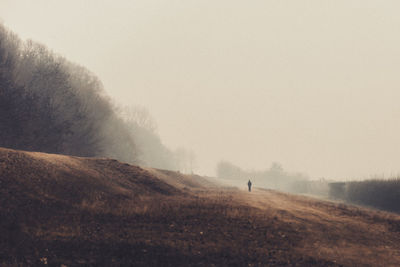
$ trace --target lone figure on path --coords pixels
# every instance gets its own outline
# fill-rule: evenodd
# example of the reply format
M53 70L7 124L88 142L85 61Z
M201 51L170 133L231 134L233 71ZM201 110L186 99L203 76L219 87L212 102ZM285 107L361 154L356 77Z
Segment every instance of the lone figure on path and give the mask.
M248 189L250 193L251 191L251 189L252 183L249 179L248 184Z

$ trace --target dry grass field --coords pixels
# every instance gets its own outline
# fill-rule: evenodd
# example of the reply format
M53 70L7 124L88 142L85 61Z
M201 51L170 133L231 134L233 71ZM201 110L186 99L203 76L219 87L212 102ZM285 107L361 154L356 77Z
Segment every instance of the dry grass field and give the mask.
M140 168L109 159L91 159L0 149L0 266L7 266L400 266L400 219L399 215L266 190L257 189L250 193L243 190L220 187L201 177L160 170Z

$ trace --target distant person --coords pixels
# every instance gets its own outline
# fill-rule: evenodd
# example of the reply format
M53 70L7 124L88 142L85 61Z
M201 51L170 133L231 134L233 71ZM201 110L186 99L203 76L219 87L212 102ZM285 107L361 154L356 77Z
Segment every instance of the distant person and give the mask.
M250 193L251 191L251 189L252 183L249 179L248 184L248 189Z

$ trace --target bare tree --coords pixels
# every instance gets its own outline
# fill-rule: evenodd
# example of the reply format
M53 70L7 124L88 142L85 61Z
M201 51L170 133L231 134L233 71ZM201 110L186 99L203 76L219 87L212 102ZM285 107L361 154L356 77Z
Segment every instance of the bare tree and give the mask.
M157 126L154 119L146 107L142 106L128 106L130 107L125 107L121 109L121 114L124 120L129 124L135 124L140 127L145 129L155 134L157 130Z
M108 97L106 97L101 83L97 77L84 68L69 62L62 57L53 53L43 45L32 41L22 42L14 35L1 26L0 33L0 145L20 149L85 156L110 156L126 161L134 162L136 153L134 143L127 126L118 116Z

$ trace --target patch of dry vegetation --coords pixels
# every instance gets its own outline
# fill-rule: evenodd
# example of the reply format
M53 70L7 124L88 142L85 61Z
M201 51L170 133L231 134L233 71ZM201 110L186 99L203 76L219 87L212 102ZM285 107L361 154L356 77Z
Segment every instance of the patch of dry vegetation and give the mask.
M26 238L18 246L19 255L15 255L16 251L3 251L3 263L12 263L13 260L27 264L39 264L44 257L49 264L73 266L79 264L113 266L127 265L142 266L188 266L192 265L217 266L261 266L267 264L281 266L297 266L312 265L337 266L334 263L302 255L294 250L302 238L290 225L261 212L257 209L236 203L228 193L218 193L216 198L183 196L178 197L162 196L151 198L143 197L113 204L96 201L90 202L85 201L66 213L54 211L51 217L44 220L31 214L30 218L36 221L35 225L26 223L19 217L18 222ZM6 259L11 255L15 257Z
M311 198L263 190L263 196L253 196L246 202L252 205L260 205L253 200L260 201L259 197L263 198L262 202L265 209L277 212L280 219L286 222L290 222L303 237L302 244L299 248L304 254L317 258L332 259L336 262L348 266L398 266L400 259L400 216L391 213L367 209L333 202L317 200Z
M238 190L212 187L201 179L176 173L176 180L172 172L145 169L106 159L87 159L0 149L0 234L0 266L32 265L71 266L258 266L345 266L386 264L384 266L398 266L400 262L400 218L392 214L375 212L353 207L268 191L257 191L249 193Z

